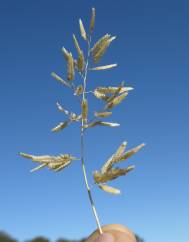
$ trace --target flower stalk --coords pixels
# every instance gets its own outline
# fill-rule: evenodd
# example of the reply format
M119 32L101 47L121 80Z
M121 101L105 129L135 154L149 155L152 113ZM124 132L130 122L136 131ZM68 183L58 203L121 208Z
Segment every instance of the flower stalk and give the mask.
M90 187L88 181L86 169L85 164L84 147L84 125L85 123L83 118L82 116L81 123L81 156L82 168L84 179L85 184L87 191L90 203L95 219L98 229L100 234L102 234L102 230L97 212L94 201L92 195ZM86 91L87 81L88 67L90 55L90 49L91 37L89 37L88 43L87 58L85 68L85 72L83 77L82 75L83 81L83 86L82 99L82 103L85 99L86 101Z

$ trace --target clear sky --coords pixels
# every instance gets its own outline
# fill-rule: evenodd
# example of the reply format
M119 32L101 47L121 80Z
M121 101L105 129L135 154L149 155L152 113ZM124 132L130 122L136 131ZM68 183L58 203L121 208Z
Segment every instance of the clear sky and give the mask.
M53 240L61 236L76 239L86 236L96 228L85 189L79 160L75 162L68 168L58 174L43 170L33 175L28 171L34 167L32 161L18 157L19 151L35 154L58 154L67 152L79 156L80 149L79 126L73 125L58 134L51 133L51 128L59 122L65 119L64 115L57 111L55 104L58 99L64 107L77 112L79 107L75 98L49 75L53 70L65 77L66 73L65 64L61 51L62 45L75 52L72 42L72 33L76 33L83 48L85 42L79 37L78 20L80 16L87 27L91 8L96 6L97 16L93 42L106 33L118 36L102 60L101 64L119 63L117 69L104 72L99 72L89 76L89 87L104 85L119 85L123 79L135 89L121 105L115 108L113 117L108 120L119 122L122 126L114 129L102 127L91 129L86 136L86 154L87 170L91 178L92 171L99 168L103 163L116 149L122 141L127 140L130 148L143 142L148 143L145 148L128 162L136 165L136 171L117 180L114 184L122 190L123 195L114 197L95 188L92 189L102 224L113 223L120 223L129 227L148 242L188 242L189 192L189 153L188 149L189 125L188 95L189 83L189 47L189 2L184 0L176 1L163 0L155 1L146 0L98 1L48 0L22 1L0 0L0 151L0 230L6 231L21 241L41 234ZM90 98L91 110L100 103Z

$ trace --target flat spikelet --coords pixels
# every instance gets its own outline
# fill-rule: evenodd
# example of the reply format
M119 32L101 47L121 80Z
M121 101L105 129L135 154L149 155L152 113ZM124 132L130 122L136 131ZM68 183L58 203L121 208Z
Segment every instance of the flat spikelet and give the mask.
M25 158L32 159L33 156L29 154L21 152L19 154L23 157Z
M101 169L101 172L104 173L105 173L111 169L114 163L121 159L120 156L121 158L121 154L122 156L124 152L126 147L127 143L125 140L119 147L115 153L107 160Z
M109 36L111 35L107 34L105 35L98 40L94 45L91 50L92 56L96 55L96 54L101 48L105 41L106 41L111 37Z
M90 33L92 33L94 29L95 21L96 11L95 13L95 8L92 8L92 11L90 23Z
M62 154L58 156L51 156L47 155L37 156L32 155L23 153L22 152L19 154L25 158L28 158L35 162L43 163L30 171L33 171L31 172L41 169L46 166L50 169L56 171L62 169L70 164L72 160L78 160L77 158L72 156L69 154Z
M103 56L111 42L117 37L113 36L115 37L111 37L111 35L107 34L105 35L97 41L91 50L93 60L95 63L99 62L102 56Z
M70 81L74 79L74 73L75 75L74 70L74 62L71 52L70 52L68 57L67 64L67 79Z
M121 192L119 189L103 184L98 184L99 188L106 192L110 193L114 195L118 195L122 193Z
M112 115L112 112L94 112L94 116L97 117L108 117Z
M70 87L69 83L68 83L65 81L59 76L54 72L52 72L51 75L54 79L58 81L67 87Z
M78 70L82 72L84 70L85 64L83 51L82 51L76 38L74 34L73 35L74 44L75 46L78 54L78 58L76 63Z
M120 158L123 154L126 148L127 144L127 143L125 140L119 147L115 153L114 155L114 159L115 161Z
M57 126L52 129L52 132L56 132L60 131L68 126L68 121L64 121L66 122L60 122Z
M117 127L121 125L117 123L107 122L99 121L95 121L90 123L89 123L83 126L84 129L89 128L97 126L104 126L113 127Z
M89 69L93 71L103 70L107 70L113 68L117 66L117 64L109 64L111 65L100 66L92 68Z
M113 37L109 38L103 41L103 42L99 48L98 51L94 52L92 52L93 60L96 64L97 63L101 60L102 55L103 56L110 44L116 37L115 36Z
M78 85L80 86L77 86L75 90L74 95L78 96L82 94L83 90L83 85Z
M109 171L112 167L114 163L114 155L112 155L105 163L102 167L101 169L101 173L104 174Z
M114 98L112 99L114 100L109 101L106 106L106 109L110 109L114 107L115 106L116 106L122 102L128 94L128 92L125 92L121 94L121 95Z
M79 19L79 23L80 31L82 38L87 41L87 36L83 23L81 19Z
M88 109L88 103L86 99L85 98L82 102L82 117L85 123L86 121L87 123Z
M120 90L119 87L99 87L95 89L97 91L102 94L113 94L117 93L118 89L119 89L119 91L118 93L120 94L124 92L127 92L133 90L133 88L131 87L121 87Z
M105 182L113 180L120 176L124 176L125 175L130 171L134 169L134 166L130 166L124 169L114 168L109 171L105 173L100 173L102 172L95 171L93 174L94 179L97 184L100 183L105 183Z
M135 154L145 146L145 144L143 143L134 148L128 151L120 157L120 160L125 160L129 158L130 157Z

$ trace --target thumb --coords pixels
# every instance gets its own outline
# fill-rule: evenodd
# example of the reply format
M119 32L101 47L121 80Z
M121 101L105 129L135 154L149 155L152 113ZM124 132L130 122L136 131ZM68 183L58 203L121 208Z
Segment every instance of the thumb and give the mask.
M98 238L93 241L95 242L114 242L115 241L113 236L111 234L107 233L102 233L104 234L101 234Z
M86 242L136 242L136 239L134 235L129 229L122 225L116 224L110 224L112 225L107 225L102 227L103 234L99 235L99 233L100 232L96 231L90 235Z

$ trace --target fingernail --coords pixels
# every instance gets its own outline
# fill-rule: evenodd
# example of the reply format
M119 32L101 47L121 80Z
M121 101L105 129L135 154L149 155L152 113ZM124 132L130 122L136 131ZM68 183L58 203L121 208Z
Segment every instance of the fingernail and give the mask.
M101 234L96 240L93 241L96 242L114 242L114 238L111 234L105 233Z

